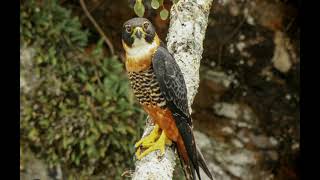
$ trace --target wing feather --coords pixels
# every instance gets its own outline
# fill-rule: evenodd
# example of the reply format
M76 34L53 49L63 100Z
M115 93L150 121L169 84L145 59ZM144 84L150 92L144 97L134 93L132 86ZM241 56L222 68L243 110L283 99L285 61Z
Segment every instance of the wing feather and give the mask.
M172 113L176 113L184 116L184 118L190 126L192 125L190 116L188 108L187 91L185 81L182 73L178 65L172 56L165 47L159 46L152 60L153 64L153 68L157 79L159 83L161 91L163 94Z
M153 69L159 84L161 92L166 100L166 103L172 114L175 120L176 125L183 140L183 143L187 152L189 160L191 160L190 167L192 172L196 171L200 180L199 168L195 143L194 138L192 131L192 124L191 119L188 108L187 91L186 86L183 75L178 65L166 48L159 46L152 60L153 64Z

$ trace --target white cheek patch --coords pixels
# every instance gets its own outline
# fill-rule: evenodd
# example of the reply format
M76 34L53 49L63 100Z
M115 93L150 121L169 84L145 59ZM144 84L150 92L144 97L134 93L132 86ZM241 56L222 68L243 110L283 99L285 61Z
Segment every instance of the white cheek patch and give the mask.
M151 50L155 49L157 46L156 41L152 41L154 42L151 44L146 42L145 39L135 39L133 45L132 43L132 47L127 49L127 56L131 57L132 58L137 58L145 56L150 54Z

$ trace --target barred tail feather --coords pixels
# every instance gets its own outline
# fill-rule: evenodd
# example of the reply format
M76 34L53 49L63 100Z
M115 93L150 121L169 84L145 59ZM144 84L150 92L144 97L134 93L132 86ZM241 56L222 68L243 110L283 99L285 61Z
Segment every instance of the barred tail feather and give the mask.
M192 170L191 166L187 164L183 158L183 156L181 152L180 152L178 148L178 153L181 165L182 168L185 176L186 180L194 180L195 174L195 170Z
M186 180L196 180L196 171L194 167L193 169L193 165L186 162L185 161L183 157L183 152L182 154L181 149L178 148L178 153L182 169L183 169L184 174L186 178ZM197 146L197 158L200 166L206 174L211 180L213 180L213 177L209 170L207 165L201 152L199 148ZM198 174L198 179L201 180L201 178Z
M197 152L197 158L200 166L204 171L208 177L212 180L213 180L212 174L210 172L207 165L201 152L199 148L197 147L196 146Z
M191 126L187 123L189 121L184 119L187 118L182 116L178 116L175 114L172 115L176 115L177 127L179 130L180 135L177 140L177 147L179 154L179 156L183 158L182 166L184 170L184 172L188 180L190 173L192 176L192 180L196 180L196 176L197 176L199 180L201 180L200 172L199 168L201 167L211 180L213 180L213 178L210 172L200 151L197 147L195 141Z
M189 158L188 153L183 141L182 137L179 137L176 144L177 145L177 149L180 161L184 174L186 178L186 180L195 180L195 169L194 169L192 164Z

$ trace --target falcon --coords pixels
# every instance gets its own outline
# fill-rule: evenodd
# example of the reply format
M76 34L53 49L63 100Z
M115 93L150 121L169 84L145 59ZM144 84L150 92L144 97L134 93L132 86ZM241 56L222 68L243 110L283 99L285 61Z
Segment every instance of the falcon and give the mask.
M165 45L159 38L152 23L147 18L132 18L124 23L122 31L122 44L125 51L125 65L132 89L137 99L145 111L151 118L155 125L150 134L138 141L135 145L137 149L136 154L138 161L151 152L159 150L161 157L165 152L166 145L175 144L185 176L187 180L196 179L196 172L199 179L201 179L199 171L200 166L211 180L213 178L200 151L196 146L192 128L192 120L188 109L187 90L183 75L178 65L173 57L168 51Z

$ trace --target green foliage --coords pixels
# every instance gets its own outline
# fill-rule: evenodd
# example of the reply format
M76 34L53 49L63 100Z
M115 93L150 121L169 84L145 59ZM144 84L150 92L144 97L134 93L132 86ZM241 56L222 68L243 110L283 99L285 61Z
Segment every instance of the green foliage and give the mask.
M169 15L169 11L166 9L165 8L163 4L164 0L151 0L151 7L154 9L159 9L160 7L162 8L160 12L160 17L162 20L166 20L167 19ZM135 3L134 7L134 11L138 17L143 17L145 10L145 8L142 2L144 0L136 0ZM178 1L179 0L174 0L173 3L177 3Z
M29 149L42 158L46 160L49 165L61 164L73 180L85 177L90 177L94 174L108 174L108 177L117 176L125 170L133 165L132 157L134 153L134 144L140 136L144 115L136 104L131 93L126 75L123 70L123 66L116 57L104 57L103 48L103 41L99 42L92 52L86 53L82 48L86 46L88 35L87 31L83 31L77 18L72 17L70 11L63 8L54 0L43 1L29 0L21 3L21 15L20 34L22 47L31 47L35 52L28 62L21 62L21 81L26 82L21 88L20 95L21 105L20 134L21 156Z
M42 1L30 0L31 1L24 2L20 9L21 14L20 17L20 30L21 38L22 42L26 45L32 44L33 42L37 42L39 46L51 46L56 45L60 48L66 48L74 46L79 47L83 47L87 44L87 40L88 32L80 29L81 25L79 22L77 17L71 17L71 11L68 10L62 7L54 0L46 0Z
M152 0L151 3L151 7L155 9L158 9L160 5L159 3L160 2L156 0Z
M167 19L169 14L168 10L164 9L163 8L160 12L160 17L162 20L166 20Z
M145 9L144 4L143 6L142 0L136 0L134 7L134 12L140 17L142 17L144 15Z

